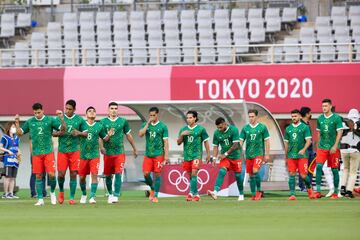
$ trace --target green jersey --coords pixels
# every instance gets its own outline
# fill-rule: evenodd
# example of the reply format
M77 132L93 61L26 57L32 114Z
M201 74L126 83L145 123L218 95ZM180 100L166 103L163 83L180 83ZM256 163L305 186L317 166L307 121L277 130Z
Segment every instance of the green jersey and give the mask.
M296 159L305 158L309 158L307 149L305 152L305 155L299 155L298 152L302 149L303 149L306 143L306 139L311 139L311 132L309 126L304 123L300 122L296 125L292 124L287 127L285 132L284 141L288 142L288 150L287 154L288 158Z
M264 124L260 123L257 123L254 127L250 124L245 125L242 130L240 134L240 140L246 142L246 158L248 159L252 159L259 156L264 156L265 150L264 141L270 138L270 136L267 128Z
M106 150L106 155L111 156L122 154L124 153L124 134L129 134L131 131L127 120L123 118L119 117L117 117L117 118L113 120L109 118L105 118L101 120L101 122L107 131L113 128L115 132L108 142L104 142L104 147Z
M159 121L156 124L150 123L146 131L146 149L145 156L150 157L155 157L164 155L164 139L168 139L168 128L163 122ZM142 123L142 129L146 124L147 123Z
M210 138L209 137L204 127L203 127L199 125L195 125L194 127L185 126L181 129L179 133L179 138L181 133L185 131L189 131L191 135L185 136L183 137L184 161L189 161L197 159L202 159L203 149L203 142L208 140Z
M221 154L223 154L229 150L232 147L233 143L239 143L239 133L238 129L234 126L233 125L229 125L227 129L223 132L219 131L218 129L214 132L213 141L213 145L216 146L221 146ZM238 148L229 154L226 158L237 160L241 158L241 151L239 146Z
M330 150L335 143L336 141L337 131L343 129L342 121L341 117L337 114L336 113L332 113L331 115L327 117L324 115L319 116L318 120L317 121L317 131L320 131L320 140L318 145L319 149L328 150Z
M84 119L80 116L76 114L75 114L71 117L67 117L65 113L64 117L64 120L66 125L66 129L65 134L59 137L59 152L65 153L78 151L80 149L79 145L80 141L79 137L72 136L71 132L75 129L75 130L82 131L80 130L86 128L86 123ZM59 117L57 120L60 121Z
M30 133L30 137L32 141L32 155L38 155L47 154L53 152L53 147L52 136L53 130L59 131L61 127L61 123L56 120L55 118L44 115L41 119L37 119L35 116L26 121L21 127L23 134Z
M108 135L107 134L102 124L98 122L95 122L91 125L87 122L86 121L85 128L80 130L83 132L88 132L88 136L86 137L81 137L80 140L80 158L83 160L89 160L97 158L99 158L99 136L100 138L104 138Z

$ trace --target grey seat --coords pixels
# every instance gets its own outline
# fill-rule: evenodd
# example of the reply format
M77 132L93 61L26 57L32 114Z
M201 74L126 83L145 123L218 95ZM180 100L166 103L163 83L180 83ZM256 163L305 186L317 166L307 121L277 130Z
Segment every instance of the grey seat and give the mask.
M0 38L2 39L5 46L6 47L10 46L8 40L13 37L15 36L15 15L12 13L5 13L1 15L1 20Z
M218 58L217 59L217 63L231 63L233 58L232 57L232 46L231 33L230 29L220 29L222 30L218 30L216 34L217 50L217 54Z
M349 9L349 18L351 22L353 18L356 17L360 17L360 6L350 6Z
M333 28L340 27L347 27L348 25L348 20L346 16L335 16L337 17L332 17L332 24Z
M21 35L25 35L25 31L31 28L31 14L29 13L19 13L17 16L16 24L16 28L20 30L19 31Z
M111 26L111 19L110 12L97 12L96 15L96 24L97 28L101 27L104 24L108 25L109 23Z
M149 33L148 40L149 50L148 48L149 60L149 64L155 64L159 62L157 61L164 57L164 50L160 48L162 48L163 47L162 32L157 31L159 32L154 31L154 32ZM160 57L159 55L160 59L159 58L158 60L158 54L162 55ZM159 53L158 51L159 48Z
M283 51L281 47L276 47L272 48L269 48L266 55L264 60L262 61L269 63L273 62L278 63L282 62L283 61L282 56L283 58Z
M21 67L27 67L29 64L29 48L27 43L22 42L18 42L15 44L14 55L14 66Z
M205 32L205 31L199 33L199 47L200 59L200 63L204 63L208 64L211 63L215 63L216 54L214 46L214 40L211 32Z
M183 63L188 64L193 64L195 61L195 49L197 49L197 47L196 32L193 30L182 31L182 43L183 49L182 47L183 57Z
M282 20L280 20L284 23L289 23L296 22L297 20L297 8L293 8L287 7L283 9L282 16Z
M239 19L246 19L246 11L245 9L233 8L231 11L231 22L233 23Z
M32 58L31 63L33 66L44 66L46 61L45 44L45 37L44 33L40 32L33 32L31 38L31 54Z
M248 18L249 22L253 19L263 19L263 9L261 8L250 8L248 11Z
M93 27L95 24L94 12L83 12L85 11L81 12L80 11L79 22L80 27L84 24L89 25L90 23Z
M78 34L75 32L70 32L65 32L64 35L64 49L65 47L64 54L64 63L65 65L69 65L78 64L80 59L79 58L79 49Z
M233 36L235 46L236 45L243 45L241 46L237 46L236 48L236 52L239 53L245 53L249 52L249 40L248 33L247 29L242 30L244 31L240 31L234 32L234 36Z
M2 51L0 56L1 60L1 64L0 66L3 67L9 67L13 65L13 52L9 50L7 51Z
M350 27L353 31L356 29L360 29L360 16L353 16L351 20Z
M333 19L335 17L341 17L346 16L346 7L342 6L333 6L331 12L331 18Z
M131 32L131 37L132 53L133 57L131 58L133 59L132 63L135 64L146 64L147 62L147 51L146 47L145 36L144 32L138 31L140 32Z
M66 12L63 14L63 18L62 22L64 27L66 26L64 25L75 25L77 26L78 24L77 15L76 13Z
M228 29L230 24L229 25L230 21L229 16L229 11L226 9L216 9L214 13L214 18L215 28L218 29Z
M248 31L247 24L247 23L246 19L239 19L236 21L232 22L232 30L234 33L240 31L244 31L244 30Z
M296 46L298 43L299 42L297 38L293 38L287 37L284 41L284 45L289 44L290 46L286 46L283 47L284 55L284 61L287 62L298 62L300 59L300 50L298 46ZM292 46L290 45L294 45L295 46Z
M120 64L121 62L124 64L129 64L131 60L131 52L129 48L130 47L129 42L129 34L127 30L125 31L114 31L114 43L115 47L116 63Z
M183 21L186 20L191 20L195 22L195 11L193 9L190 9L186 10L182 10L180 13L180 19L181 25Z
M166 46L165 51L166 56L166 61L164 61L165 59L162 59L162 62L166 62L168 64L176 64L180 63L181 57L181 52L179 36L179 32L176 30L170 31L170 30L166 32L165 33L165 42Z
M315 28L316 30L320 28L326 27L330 27L331 26L330 23L330 17L326 16L318 16L317 18L316 16L315 24Z
M212 11L207 9L200 9L199 11L198 9L197 16L197 20L199 23L199 20L204 20L206 19L210 21L211 23L213 20L212 15Z
M334 46L333 46L331 41L325 39L318 42L321 44L331 44L329 45L319 45L319 61L325 62L334 61L335 61L335 55L336 51Z
M113 14L113 24L115 25L117 23L124 23L124 22L128 23L128 16L126 11L115 11Z
M322 27L317 29L317 40L320 41L324 41L324 39L328 39L326 40L329 41L333 42L332 30L331 27Z
M281 26L280 9L278 8L267 8L265 14L266 28L266 32L277 32L281 30Z
M105 40L102 40L98 41L98 64L101 65L112 65L113 63L113 55L114 57L113 50L113 45L111 41Z

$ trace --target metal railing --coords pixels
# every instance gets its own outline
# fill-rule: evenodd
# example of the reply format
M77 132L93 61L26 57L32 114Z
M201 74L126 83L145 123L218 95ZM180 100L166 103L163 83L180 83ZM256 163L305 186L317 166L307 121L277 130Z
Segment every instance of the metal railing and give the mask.
M347 62L360 61L360 43L342 43L318 44L266 44L232 45L194 46L166 47L140 47L118 48L109 47L107 48L72 48L16 49L4 49L0 50L0 67L32 67L45 66L49 67L60 66L80 66L103 65L121 66L126 65L166 65L170 64L174 65L201 64L232 64L265 63L306 63L329 62ZM289 51L285 51L287 48L295 48Z

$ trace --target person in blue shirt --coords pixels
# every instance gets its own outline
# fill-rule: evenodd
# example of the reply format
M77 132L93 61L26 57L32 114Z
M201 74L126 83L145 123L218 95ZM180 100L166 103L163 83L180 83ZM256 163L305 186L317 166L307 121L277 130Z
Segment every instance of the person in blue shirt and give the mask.
M5 173L4 188L5 198L9 199L18 198L18 197L14 195L15 181L17 174L19 163L21 160L21 153L19 148L20 140L16 134L16 130L15 123L11 122L8 122L5 127L5 132L1 139L0 144L0 151L4 152L3 163L4 163Z

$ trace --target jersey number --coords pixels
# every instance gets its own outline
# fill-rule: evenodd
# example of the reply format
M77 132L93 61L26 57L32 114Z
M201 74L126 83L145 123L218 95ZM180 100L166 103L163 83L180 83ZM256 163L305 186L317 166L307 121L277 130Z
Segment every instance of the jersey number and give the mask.
M90 133L88 133L87 140L89 140L89 142L92 138L92 134Z
M150 137L155 138L156 136L156 132L150 132Z
M193 142L194 138L194 136L188 136L187 139L188 142L191 143Z
M229 140L228 139L224 139L224 141L225 145L229 146Z
M72 129L72 125L69 125L68 128L68 133L71 133Z
M297 136L297 133L294 133L292 134L293 140L296 140Z
M328 130L328 125L324 125L324 130L326 133L329 129Z
M38 135L42 135L43 133L43 128L42 127L38 127Z
M250 138L251 140L255 140L256 138L256 134L250 134Z

